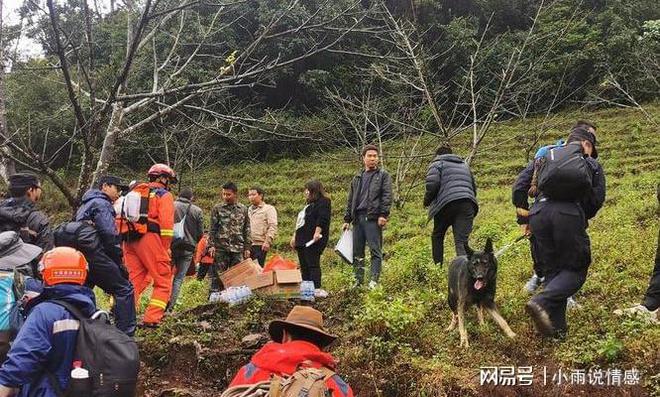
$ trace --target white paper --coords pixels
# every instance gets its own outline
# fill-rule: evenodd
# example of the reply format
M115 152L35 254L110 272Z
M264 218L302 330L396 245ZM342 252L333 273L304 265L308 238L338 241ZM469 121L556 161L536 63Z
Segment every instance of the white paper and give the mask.
M316 240L313 239L309 241L305 244L305 247L309 247L315 243L316 243ZM321 238L324 236L320 235L320 239Z
M344 231L335 248L335 250L343 259L349 263L353 264L353 233L352 228Z

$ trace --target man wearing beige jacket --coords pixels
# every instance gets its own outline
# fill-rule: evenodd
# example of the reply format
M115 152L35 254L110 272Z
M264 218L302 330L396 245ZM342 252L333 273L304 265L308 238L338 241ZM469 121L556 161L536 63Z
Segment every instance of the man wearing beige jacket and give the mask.
M260 187L253 187L249 189L248 196L251 205L248 210L250 220L252 244L251 247L251 258L258 262L262 268L265 264L265 258L276 236L278 223L276 209L271 205L264 203L264 190Z

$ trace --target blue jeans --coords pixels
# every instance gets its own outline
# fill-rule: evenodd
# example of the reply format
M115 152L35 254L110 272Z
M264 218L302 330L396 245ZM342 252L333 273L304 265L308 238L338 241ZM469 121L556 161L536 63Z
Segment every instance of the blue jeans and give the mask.
M378 224L377 220L370 220L363 214L358 214L356 218L353 222L353 253L354 259L353 263L356 279L359 285L364 282L365 253L366 245L369 245L371 260L371 280L375 282L379 281L382 265L382 229Z
M192 260L193 252L185 251L176 257L173 257L173 262L177 270L173 282L172 290L170 298L167 309L169 312L173 309L176 304L180 290Z

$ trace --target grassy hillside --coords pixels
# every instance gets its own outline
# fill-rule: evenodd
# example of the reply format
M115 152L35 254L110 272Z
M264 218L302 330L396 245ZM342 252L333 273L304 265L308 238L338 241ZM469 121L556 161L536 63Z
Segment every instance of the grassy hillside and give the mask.
M451 316L446 301L446 269L432 265L430 246L431 225L426 223L426 213L421 206L422 188L416 188L410 201L401 209L394 210L384 236L386 257L381 287L371 292L350 290L352 270L329 249L323 256L324 283L334 296L319 304L330 318L331 329L343 338L333 352L340 360L340 369L359 396L523 395L650 395L660 393L660 329L633 319L620 319L611 314L614 309L638 302L646 288L653 263L658 227L655 187L660 180L660 131L633 111L603 110L589 115L565 113L543 141L550 142L564 135L576 118L587 117L598 123L599 154L607 176L607 202L588 229L592 239L593 261L587 282L576 297L582 307L569 312L569 336L562 342L542 341L535 333L523 307L528 298L521 288L532 270L527 242L518 244L500 259L497 301L505 318L519 337L508 341L491 320L480 330L473 311L468 314L468 331L471 343L469 350L458 349L458 334L444 332ZM295 256L286 248L297 213L303 205L302 187L307 178L321 179L333 199L332 241L338 237L349 179L359 168L359 162L350 152L339 152L297 160L284 160L269 164L253 164L213 169L195 177L199 204L207 210L218 200L218 186L229 179L237 182L243 193L252 183L264 186L267 200L278 208L282 228L275 248L284 255ZM148 361L157 367L171 368L174 378L191 376L202 379L212 374L213 381L207 387L222 387L251 351L222 356L247 333L264 331L264 325L274 316L286 314L288 304L258 301L230 309L204 306L209 324L204 336L185 336L186 344L194 337L202 346L194 371L185 371L191 367L163 364L173 348L165 348L157 341L183 333L200 331L196 311L169 320L166 327L143 341ZM525 162L525 151L535 122L498 124L482 145L498 147L481 154L474 163L481 207L471 239L473 247L482 247L486 237L493 237L497 248L513 240L519 234L510 200L510 185ZM543 385L543 366L551 376L560 368L569 374L572 369L638 369L641 373L641 387L575 387ZM533 387L484 388L479 386L479 367L498 365L533 366L535 379ZM194 281L186 285L180 307L202 302L204 286ZM445 254L448 261L453 255L453 244L448 243ZM400 149L394 146L386 154L397 154ZM658 104L648 109L658 115Z
M611 314L614 309L637 303L646 289L654 258L659 225L655 190L660 178L660 130L636 112L610 109L588 114L564 113L541 142L551 142L563 136L577 118L589 118L598 124L599 153L607 178L607 199L603 209L590 224L593 261L586 284L576 297L582 307L569 312L569 336L562 342L542 341L535 333L523 306L529 298L521 289L532 271L528 243L519 243L500 258L497 299L502 313L519 337L509 341L491 320L480 330L474 310L467 313L470 349L459 349L458 332L446 333L451 314L446 302L446 269L434 266L431 259L430 236L432 225L427 223L425 210L421 207L423 187L416 188L406 206L394 210L384 235L385 260L381 287L373 291L351 290L352 270L328 248L323 257L323 280L332 297L316 304L327 314L331 331L342 337L333 352L340 360L339 369L359 396L578 395L660 395L660 328L632 319L621 319ZM284 315L292 303L255 300L232 309L221 305L205 305L168 319L161 330L140 335L145 361L145 395L158 395L165 389L184 395L212 394L226 385L240 364L246 362L253 350L239 347L240 338L252 332L265 332L265 325L271 318ZM248 186L258 184L266 188L266 200L278 208L281 230L274 248L285 256L296 257L287 247L297 212L303 207L302 187L307 178L321 179L332 197L333 211L331 245L338 238L349 179L360 168L359 160L346 150L333 153L271 163L214 168L194 177L198 202L207 212L219 198L219 186L227 180L238 182L244 203ZM525 153L539 120L498 124L482 145L487 149L472 163L479 189L480 210L471 239L472 246L480 249L488 236L494 238L496 249L514 240L519 233L510 199L510 186L526 161ZM641 373L640 386L610 387L552 385L553 372L595 368L628 370L637 368ZM479 386L479 367L497 365L533 366L534 385L493 388ZM206 285L191 280L185 284L178 311L204 303ZM396 160L387 157L398 155L402 147L394 145L386 150L386 166L393 168ZM454 254L450 235L446 238L446 264ZM660 104L648 106L649 113L659 114ZM543 386L544 365L551 377ZM428 153L436 144L428 141Z

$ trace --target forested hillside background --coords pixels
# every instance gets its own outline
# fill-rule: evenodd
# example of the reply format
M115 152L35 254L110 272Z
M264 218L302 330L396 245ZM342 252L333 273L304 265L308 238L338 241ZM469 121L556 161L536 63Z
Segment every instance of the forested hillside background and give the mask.
M339 147L359 148L365 142L385 143L398 137L411 143L399 155L407 160L428 154L414 143L428 137L452 143L465 134L470 159L482 150L480 143L493 125L509 119L525 120L540 115L529 128L539 134L528 143L530 152L553 126L552 115L559 109L636 108L642 117L658 122L643 105L660 93L660 9L654 0L610 1L441 1L291 0L197 1L150 0L132 1L45 0L21 2L19 23L2 25L3 88L0 98L7 115L1 122L3 176L6 167L31 168L49 177L65 195L68 205L75 208L82 193L107 167L124 172L136 171L156 161L171 163L183 177L183 182L192 183L194 171L212 165L306 155ZM43 57L25 58L21 46L28 37L43 49Z

